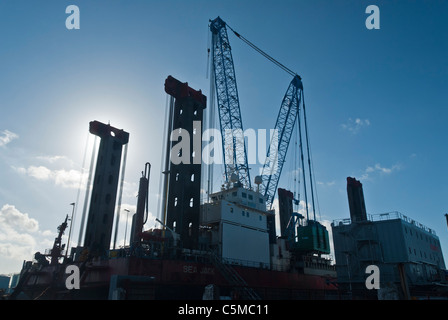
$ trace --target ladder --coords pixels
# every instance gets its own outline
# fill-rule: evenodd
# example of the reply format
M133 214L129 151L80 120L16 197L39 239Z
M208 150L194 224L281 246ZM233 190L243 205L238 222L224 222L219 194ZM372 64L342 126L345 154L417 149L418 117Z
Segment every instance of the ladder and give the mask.
M210 252L211 260L213 264L221 273L224 277L229 283L231 285L236 288L241 295L243 299L250 300L261 300L260 296L256 293L254 289L250 288L246 282L232 266L223 262L221 258L217 256L214 252Z

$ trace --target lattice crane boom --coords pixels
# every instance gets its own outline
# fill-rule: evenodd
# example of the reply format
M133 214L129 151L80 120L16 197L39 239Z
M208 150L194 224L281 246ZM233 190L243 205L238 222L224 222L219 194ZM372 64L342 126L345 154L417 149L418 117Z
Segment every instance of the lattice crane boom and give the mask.
M218 107L220 126L222 137L222 143L226 181L231 181L231 175L235 173L239 175L239 180L245 188L251 188L251 183L247 158L247 154L244 139L244 134L241 114L233 60L225 23L220 17L210 22L210 28L212 35L212 53L214 76Z
M303 95L303 85L300 77L295 75L288 88L285 94L279 111L274 129L276 133L273 137L268 150L266 160L262 170L262 182L260 192L265 196L267 207L271 208L278 185L284 163L285 163L287 151L294 128L297 117L298 118Z

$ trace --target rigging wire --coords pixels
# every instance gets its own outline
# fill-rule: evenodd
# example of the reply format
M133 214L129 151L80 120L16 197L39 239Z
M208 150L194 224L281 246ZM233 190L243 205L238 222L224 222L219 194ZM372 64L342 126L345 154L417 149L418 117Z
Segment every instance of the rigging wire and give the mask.
M301 170L300 165L299 165L297 160L298 150L298 134L299 136L298 129L298 125L293 129L295 130L294 141L294 156L293 154L294 162L294 166L295 170L294 175L294 197L293 202L296 207L297 212L299 212L300 206L300 171ZM300 118L296 117L296 122L298 122ZM297 189L297 194L296 192Z
M211 44L211 33L209 31L210 26L209 24L207 31L207 56L206 73L206 79L208 79L210 67L210 62Z
M163 220L161 215L158 214L162 214L162 203L164 198L163 196L164 176L163 171L165 170L161 170L160 173L159 182L158 197L157 218L159 218L159 220ZM166 144L167 134L166 134L168 126L169 106L169 97L170 97L167 93L166 95L165 112L164 121L164 125L163 132L166 133L161 136L163 136L162 141L162 151L166 146ZM165 157L166 153L165 152L161 152L160 163L163 164L165 163Z
M84 226L86 222L86 214L90 196L90 192L92 185L92 178L94 169L93 169L95 161L95 157L97 150L97 136L94 137L94 142L92 150L91 157L89 172L86 191L84 201L83 212L82 214L80 230L78 240L78 245L80 248L84 233Z
M303 114L305 130L306 139L307 153L307 157L308 165L310 180L310 187L312 202L313 216L314 220L316 220L315 207L314 195L313 186L313 182L311 166L310 154L309 139L307 124L306 115L304 93L302 90L302 96Z
M289 74L293 76L298 76L297 74L274 58L259 48L243 36L237 32L226 23L227 27L239 38L259 53L272 62L280 68Z
M81 174L78 188L77 193L74 211L74 213L71 220L71 224L70 228L72 228L75 223L79 206L78 205L82 186L83 178L85 174L85 166L87 155L90 133L88 132L87 134L84 151L83 160L81 170ZM68 245L67 244L67 253L69 249Z
M124 185L124 181L126 165L127 156L128 148L128 144L125 144L124 148L124 152L122 156L122 161L121 175L119 191L119 196L118 200L116 216L116 221L113 248L114 249L116 248L116 244L118 233L119 224L119 220L121 213L121 206L123 189Z
M215 78L214 69L212 68L209 73L210 73L210 93L211 99L209 99L209 108L207 109L208 115L208 120L206 116L206 121L207 121L205 130L210 133L209 129L216 128L215 106L216 96ZM210 163L210 159L208 159L207 170L207 203L210 202L210 194L213 193L213 187L214 183L213 179L214 171L214 164ZM210 48L216 44L210 42L214 41L212 37L209 41L209 55L210 53ZM214 59L214 53L211 58ZM214 145L216 141L214 136ZM214 148L214 152L216 156L216 151Z
M299 120L298 121L299 141L300 156L302 168L302 175L304 188L305 208L306 212L307 220L309 220L308 201L307 191L306 184L306 177L305 173L304 156L303 150L302 135L302 128L300 118L300 110L299 108L298 116Z

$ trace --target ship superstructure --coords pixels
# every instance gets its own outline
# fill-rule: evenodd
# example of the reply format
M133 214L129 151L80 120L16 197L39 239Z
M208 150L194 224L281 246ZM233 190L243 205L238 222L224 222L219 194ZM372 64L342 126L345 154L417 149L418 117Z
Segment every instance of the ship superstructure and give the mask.
M232 187L213 194L211 196L212 201L203 205L201 212L201 221L211 247L224 261L231 263L237 263L241 265L247 265L270 269L272 265L270 253L270 232L275 232L275 230L270 230L268 226L268 221L273 218L274 213L267 211L264 197L258 192L248 189L243 188L239 182L235 182Z

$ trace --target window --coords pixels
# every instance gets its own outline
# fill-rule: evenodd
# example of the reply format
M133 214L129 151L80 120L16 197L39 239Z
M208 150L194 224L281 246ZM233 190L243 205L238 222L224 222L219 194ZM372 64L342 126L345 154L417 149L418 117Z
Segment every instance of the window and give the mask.
M259 203L263 204L263 198L259 198Z
M242 192L242 196L243 198L247 198L247 194L244 192Z
M235 190L233 193L232 191L232 196L236 197L237 196L237 192Z
M249 200L253 200L253 195L249 194L248 197Z

